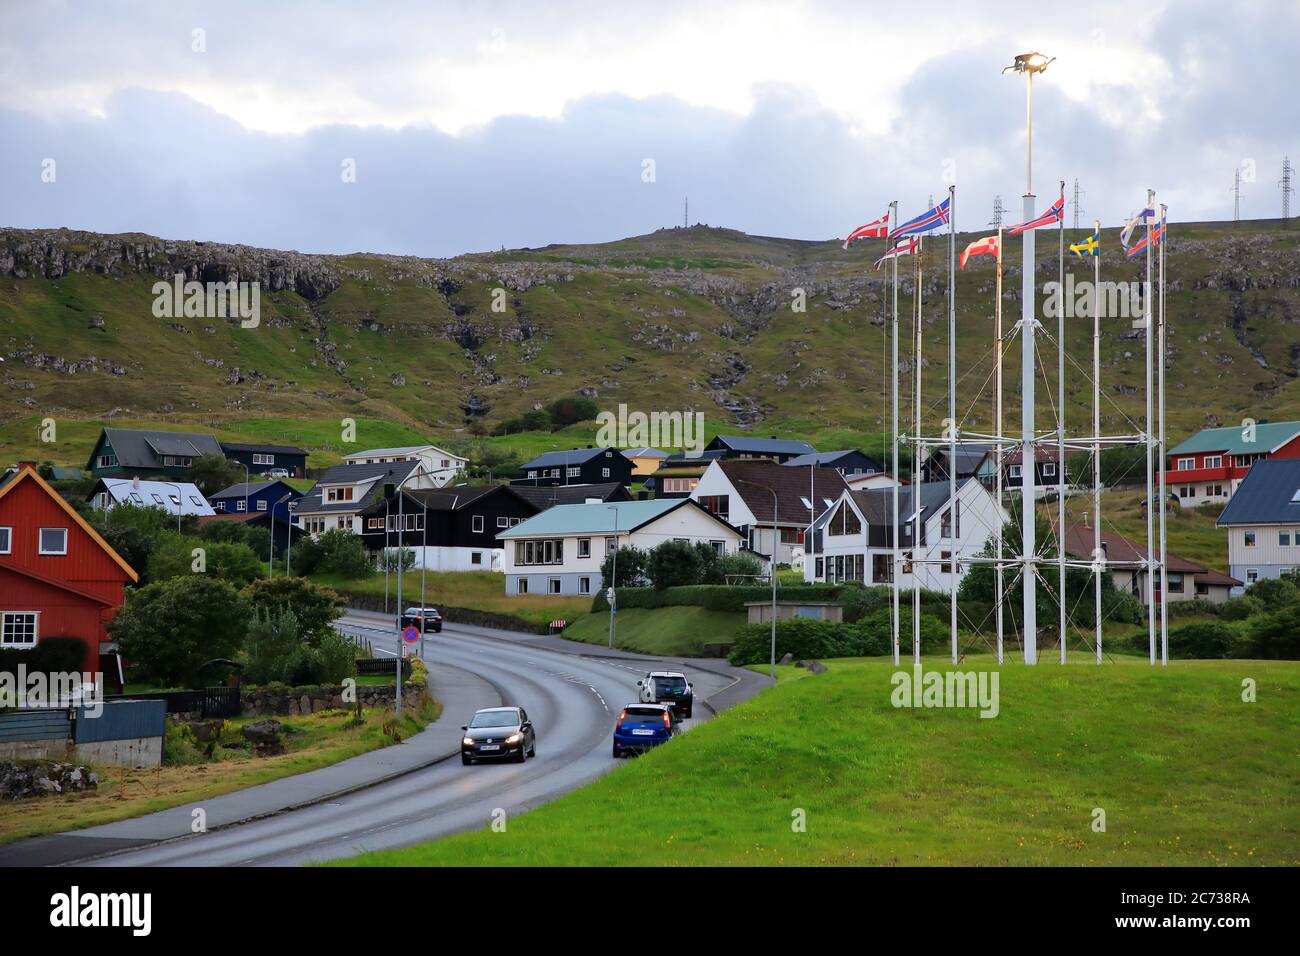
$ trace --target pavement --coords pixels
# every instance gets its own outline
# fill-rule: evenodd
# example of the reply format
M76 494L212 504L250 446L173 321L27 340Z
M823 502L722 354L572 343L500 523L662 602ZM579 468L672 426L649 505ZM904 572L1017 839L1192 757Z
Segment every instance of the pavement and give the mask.
M424 654L432 691L444 708L440 719L406 741L316 770L221 796L120 822L0 846L0 865L291 865L414 843L485 825L498 814L519 814L599 777L621 763L610 755L610 733L617 709L636 698L635 680L652 668L686 672L695 688L698 708L686 731L771 684L768 677L718 661L643 656L545 636L449 623L441 634L427 636ZM502 704L523 704L538 730L537 756L524 764L481 764L464 768L457 759L462 725L475 710ZM345 632L368 639L377 654L396 655L398 638L390 615L351 610L337 623ZM193 811L201 806L206 816L206 832L192 833Z

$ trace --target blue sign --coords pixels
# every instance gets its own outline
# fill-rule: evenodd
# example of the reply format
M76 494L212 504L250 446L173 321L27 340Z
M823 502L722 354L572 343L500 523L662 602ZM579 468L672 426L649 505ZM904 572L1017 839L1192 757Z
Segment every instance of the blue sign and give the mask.
M406 643L416 643L419 639L419 632L415 626L409 626L403 629L401 636Z

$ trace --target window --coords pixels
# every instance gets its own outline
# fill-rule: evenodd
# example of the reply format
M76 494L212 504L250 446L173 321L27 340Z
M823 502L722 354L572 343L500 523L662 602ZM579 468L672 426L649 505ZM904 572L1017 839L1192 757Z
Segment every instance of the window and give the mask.
M247 501L242 499L236 502L236 512L243 512L247 510Z
M862 528L861 523L856 514L845 501L832 516L827 525L827 531L829 535L834 536L855 535L861 533Z
M0 554L10 554L12 546L12 528L8 527L0 527Z
M169 500L179 509L181 505L180 497L176 494L173 493L168 495Z
M566 477L579 477L581 473L581 470L579 466L568 466L566 469Z
M1253 532L1244 532L1244 547L1254 547L1256 543L1256 534Z
M549 594L556 595L561 594L561 582L559 578L548 578L547 586Z
M882 554L875 554L872 558L872 577L874 582L879 583L888 583L892 578L892 555Z
M529 469L527 473L527 478L537 478L537 470L533 469Z
M521 595L528 594L528 582L527 578L521 577L516 580L516 593Z
M1218 468L1222 467L1222 456L1206 456L1204 460L1204 468Z
M1009 478L1014 479L1019 479L1021 476L1022 465L1010 465L1008 471Z
M160 494L155 492L150 494L157 505L161 506L165 504L164 500Z
M39 532L39 554L44 555L65 555L67 551L67 528L41 528Z
M1056 466L1054 462L1044 462L1042 466L1042 475L1045 477L1056 477Z
M37 642L39 612L3 612L0 616L0 646L9 647L33 647Z
M482 565L482 553L478 551L471 552L470 561L472 565Z
M803 545L804 533L803 529L784 528L780 528L780 540L782 544Z
M815 576L818 580L824 578L824 558L820 557L816 559Z
M270 454L264 454L254 453L252 456L252 463L255 465L274 465L274 455Z
M1197 596L1207 596L1209 593L1209 585L1198 580L1195 584L1195 592Z
M1167 573L1167 580L1169 593L1183 593L1184 589L1184 576L1180 573Z
M325 500L328 502L341 502L353 500L353 493L354 489L350 486L334 486L326 489L326 495Z
M143 506L144 502L142 496L137 492L131 492L130 497L133 503L137 505Z
M563 539L546 539L533 541L515 541L515 564L520 565L546 565L563 563Z
M601 471L602 477L606 478L610 478L610 470L608 467L604 467Z
M941 523L941 538L953 538L953 509L951 508L943 512ZM960 500L955 501L956 529L956 537L960 539L961 533L960 521L961 517Z
M1291 543L1291 536L1289 531L1279 531L1278 536L1278 540L1279 546L1288 547Z
M579 578L578 583L578 590L580 594L591 594L591 578L584 576Z
M579 538L577 541L577 556L580 558L589 558L591 555L591 542L590 538Z
M375 517L367 518L366 525L367 530L379 530L382 526L382 519Z
M507 516L498 516L496 519L496 528L509 528L509 520Z
M111 453L99 456L98 461L98 467L103 468L108 468L117 467L119 463L117 456Z
M1246 580L1248 585L1258 582L1258 570L1251 568L1246 570Z
M512 517L509 521L509 526L512 527L516 526L521 523L521 519L516 517Z
M698 503L708 511L724 521L729 521L729 495L705 495L698 498Z
M941 566L942 573L951 574L953 569L951 559L953 554L949 551L942 551L940 554L941 561L943 562Z
M472 532L477 533L482 533L485 529L485 520L483 515L472 515Z
M605 555L607 556L613 553L618 547L616 537L607 537L604 539Z
M710 540L709 544L714 550L719 557L725 556L725 541L719 540Z
M441 468L446 468L450 467L450 461L447 459L441 459Z

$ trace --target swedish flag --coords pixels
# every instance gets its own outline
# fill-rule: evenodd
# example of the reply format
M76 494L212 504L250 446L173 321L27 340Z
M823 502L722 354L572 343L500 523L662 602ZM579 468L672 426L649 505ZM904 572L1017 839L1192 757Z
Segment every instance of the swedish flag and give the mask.
M1069 250L1072 255L1079 257L1092 257L1099 256L1100 252L1100 235L1099 231L1095 231L1086 241L1070 245Z

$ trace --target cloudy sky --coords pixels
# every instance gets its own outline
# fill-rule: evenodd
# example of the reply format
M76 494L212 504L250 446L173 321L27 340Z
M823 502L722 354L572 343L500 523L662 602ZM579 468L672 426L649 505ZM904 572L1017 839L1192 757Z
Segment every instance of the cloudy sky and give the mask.
M680 223L688 195L691 220L760 234L824 240L882 213L892 198L911 216L956 181L959 229L987 224L998 194L1016 219L1025 185L1025 80L999 74L1015 53L1038 48L1058 58L1035 84L1034 187L1042 205L1079 178L1084 219L1115 225L1154 187L1174 220L1231 219L1233 170L1242 166L1245 218L1279 216L1281 157L1300 161L1300 101L1294 89L1300 42L1300 0L1221 3L1181 0L1071 4L998 2L594 2L439 0L432 2L45 2L0 1L0 225L127 231L321 252L375 251L440 256L490 249L610 240Z

